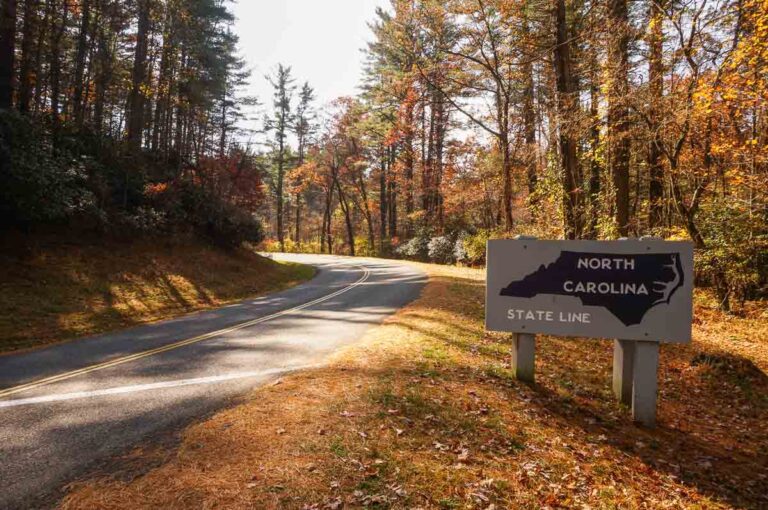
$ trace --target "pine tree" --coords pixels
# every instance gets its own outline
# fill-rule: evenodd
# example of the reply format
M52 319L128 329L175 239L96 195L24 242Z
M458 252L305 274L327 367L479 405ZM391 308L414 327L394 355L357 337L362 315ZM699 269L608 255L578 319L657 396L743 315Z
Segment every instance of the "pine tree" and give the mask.
M284 195L285 173L290 162L287 140L294 118L291 109L292 96L295 89L294 80L291 75L291 68L280 64L275 73L267 78L274 90L273 101L273 111L272 116L266 119L265 128L274 133L274 162L276 169L275 187L276 201L276 231L281 250L285 250L284 231Z
M299 94L299 101L296 110L295 121L293 125L293 131L297 139L298 157L297 163L299 167L304 165L306 155L307 147L315 130L315 115L313 109L313 103L315 99L315 92L306 81L302 87ZM299 182L295 184L297 189L295 199L295 240L300 246L301 240L302 191L303 183Z

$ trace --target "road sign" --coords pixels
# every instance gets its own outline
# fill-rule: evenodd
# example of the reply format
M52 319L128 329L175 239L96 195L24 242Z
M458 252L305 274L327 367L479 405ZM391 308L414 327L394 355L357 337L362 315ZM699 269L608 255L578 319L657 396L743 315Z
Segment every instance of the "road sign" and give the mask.
M486 329L519 333L538 333L567 336L612 338L686 343L691 341L693 271L693 248L691 243L654 240L590 241L555 241L516 239L488 241L487 251Z
M660 342L688 343L691 339L693 277L693 245L687 242L667 242L655 239L608 241L551 241L517 238L513 240L490 240L487 246L486 309L486 330L513 332L511 368L517 379L534 382L536 333L566 336L614 338L613 389L617 398L631 407L634 421L653 428L656 420L657 376Z

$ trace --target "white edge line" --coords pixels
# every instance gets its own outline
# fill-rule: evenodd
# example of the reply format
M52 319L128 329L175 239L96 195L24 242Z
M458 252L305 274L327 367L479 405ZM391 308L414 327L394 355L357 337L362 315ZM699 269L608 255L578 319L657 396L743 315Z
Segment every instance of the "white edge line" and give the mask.
M0 401L0 408L6 408L20 406L105 396L119 395L138 392L172 388L196 385L216 383L246 378L272 375L316 367L319 365L303 365L299 366L268 369L260 371L242 372L220 375L143 384L109 388L105 389L57 394L4 401Z

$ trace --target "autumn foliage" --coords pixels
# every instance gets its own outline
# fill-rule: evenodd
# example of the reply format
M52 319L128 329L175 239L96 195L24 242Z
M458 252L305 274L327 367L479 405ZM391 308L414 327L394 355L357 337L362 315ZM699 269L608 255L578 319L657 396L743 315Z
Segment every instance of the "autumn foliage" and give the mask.
M311 205L301 213L307 228L293 233L296 246L325 251L361 252L430 259L428 244L454 243L453 262L482 263L475 247L488 238L525 234L548 238L614 239L620 236L649 236L691 240L697 248L698 283L714 287L722 307L764 294L768 277L768 160L766 125L768 8L761 0L724 0L648 1L630 5L626 0L595 2L508 0L395 0L374 19L362 94L337 102L309 151L311 163L299 171L305 176L300 193Z

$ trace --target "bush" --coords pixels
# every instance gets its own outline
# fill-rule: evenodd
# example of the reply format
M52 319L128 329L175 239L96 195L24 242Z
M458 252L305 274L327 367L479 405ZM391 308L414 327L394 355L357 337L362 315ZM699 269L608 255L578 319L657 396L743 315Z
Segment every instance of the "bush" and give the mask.
M166 212L156 210L150 206L141 206L131 213L123 213L117 217L117 222L122 229L127 229L130 233L141 234L153 234L167 229L168 225Z
M260 244L259 249L264 252L274 253L281 252L280 246L279 242L275 239L270 239L265 240Z
M96 209L94 196L87 188L86 159L76 158L65 152L53 150L48 137L42 129L21 115L11 112L2 112L0 116L0 221L4 227L27 227L37 224L63 222L80 213L91 212Z
M428 244L428 255L430 260L437 263L448 264L453 263L455 260L454 250L455 252L455 240L450 236L445 235L433 237Z
M468 263L468 255L466 249L464 245L465 241L469 236L469 234L463 231L457 238L454 244L453 256L456 262L466 264Z
M233 248L245 242L259 244L264 238L263 226L254 215L230 203L187 180L180 180L153 193L152 200L156 209L162 209L167 226L174 230L183 230L191 227L195 233L220 247Z
M206 217L204 223L204 235L216 245L228 249L235 248L246 242L254 244L260 243L264 237L262 225L254 216L230 204L226 204L216 213Z
M310 253L317 254L322 253L322 248L320 242L317 240L306 240L301 242L300 244L289 238L284 239L285 250L281 249L279 241L273 237L265 240L257 247L261 251L274 253L274 252L301 253Z
M703 206L699 223L708 248L696 252L696 266L700 277L714 286L722 307L727 309L729 297L742 302L747 299L758 297L761 287L765 285L765 254L768 250L768 232L757 217L750 215L745 204L729 199L717 199Z
M399 246L396 250L397 255L406 258L421 260L428 260L429 256L429 244L431 239L429 235L425 233L420 233L407 242Z
M485 263L486 249L487 240L491 238L491 231L485 229L481 229L477 233L460 237L457 241L457 245L456 250L463 254L463 259L456 258L460 261L470 265L481 265ZM462 247L459 249L459 244Z

